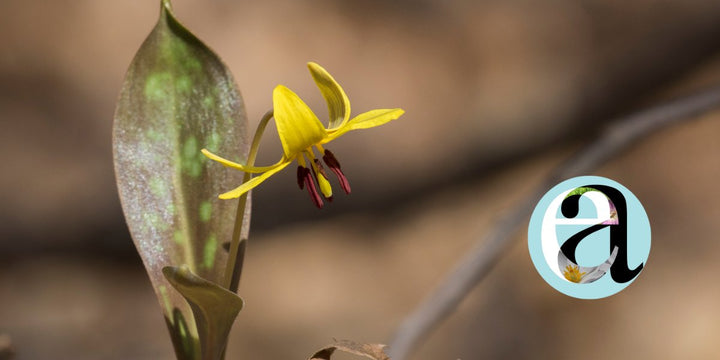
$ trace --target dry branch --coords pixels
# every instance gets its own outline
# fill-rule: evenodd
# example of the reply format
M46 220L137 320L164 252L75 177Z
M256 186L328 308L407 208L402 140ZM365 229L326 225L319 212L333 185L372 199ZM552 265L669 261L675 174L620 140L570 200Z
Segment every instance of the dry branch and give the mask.
M671 101L638 113L616 119L593 141L557 168L535 188L532 193L502 217L495 226L441 283L400 325L390 343L389 352L393 360L405 360L438 324L454 312L458 305L489 272L510 244L516 229L526 221L538 201L548 189L565 179L589 173L634 143L660 129L684 120L689 120L720 105L720 85L699 93Z

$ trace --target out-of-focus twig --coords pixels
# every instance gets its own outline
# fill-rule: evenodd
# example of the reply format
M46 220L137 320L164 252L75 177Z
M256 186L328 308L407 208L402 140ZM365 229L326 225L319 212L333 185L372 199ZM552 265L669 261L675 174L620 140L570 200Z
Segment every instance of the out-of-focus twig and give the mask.
M0 360L8 360L12 358L13 357L14 353L11 340L9 336L5 334L0 333Z
M613 121L597 139L589 144L557 168L537 186L535 190L500 219L495 226L470 253L445 279L400 325L390 343L389 352L393 360L405 360L439 323L451 314L472 289L487 275L511 242L513 233L528 218L537 202L547 190L562 180L576 176L587 174L626 148L659 129L681 121L691 119L720 105L720 85L699 93L675 100Z

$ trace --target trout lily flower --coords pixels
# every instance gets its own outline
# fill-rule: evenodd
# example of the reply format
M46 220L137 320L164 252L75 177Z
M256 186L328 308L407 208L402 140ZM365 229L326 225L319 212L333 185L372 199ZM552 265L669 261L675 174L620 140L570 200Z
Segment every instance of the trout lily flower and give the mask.
M247 166L230 161L203 149L202 153L209 158L229 167L249 173L260 174L234 189L218 196L222 199L236 198L256 187L273 175L282 170L295 160L298 164L297 177L299 187L307 189L314 204L320 208L324 207L321 195L331 202L333 194L327 173L315 154L316 150L327 167L337 176L341 188L348 194L351 190L348 180L342 171L340 164L332 152L324 148L324 145L353 130L365 129L379 126L398 118L405 112L401 109L379 109L368 111L350 119L350 102L344 91L329 73L319 65L311 62L308 67L313 78L327 104L329 112L329 124L326 128L314 113L293 91L282 85L278 85L273 92L273 111L278 133L283 149L282 158L273 165L261 167Z

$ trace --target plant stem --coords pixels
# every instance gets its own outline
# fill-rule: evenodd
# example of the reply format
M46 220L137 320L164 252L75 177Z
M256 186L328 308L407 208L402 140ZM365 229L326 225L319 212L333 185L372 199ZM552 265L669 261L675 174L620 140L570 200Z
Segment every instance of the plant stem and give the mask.
M225 271L224 284L227 289L233 292L237 292L244 258L246 239L240 239L244 229L248 192L242 195L239 199L236 215L236 218ZM273 111L271 110L264 114L257 127L247 159L246 166L253 166L255 161L260 141L267 125L269 121L273 116ZM243 179L243 184L251 179L251 174L246 172Z

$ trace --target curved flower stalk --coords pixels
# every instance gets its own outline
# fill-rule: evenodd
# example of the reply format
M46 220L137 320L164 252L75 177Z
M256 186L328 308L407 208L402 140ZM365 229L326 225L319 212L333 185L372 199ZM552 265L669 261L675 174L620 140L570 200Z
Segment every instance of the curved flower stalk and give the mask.
M587 267L579 266L567 258L562 251L558 251L558 263L560 270L567 281L580 284L591 283L601 278L609 269L615 261L618 251L618 247L616 246L608 259L600 265L593 267Z
M335 174L344 192L349 194L351 190L348 180L342 171L340 164L333 154L323 146L350 131L376 127L398 118L405 112L401 109L379 109L368 111L350 119L350 102L342 88L327 71L317 64L310 62L308 67L313 78L327 104L329 112L329 125L325 127L310 108L294 92L282 85L278 85L273 92L274 117L276 122L278 133L284 152L281 159L274 165L262 167L248 166L227 160L205 149L201 150L205 156L226 166L250 173L260 174L236 188L219 196L222 200L240 197L295 161L298 163L297 176L298 184L301 189L307 188L313 202L319 208L323 208L323 201L320 195L331 202L333 195L326 171L315 154L316 150L327 167Z

